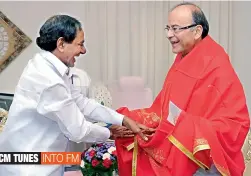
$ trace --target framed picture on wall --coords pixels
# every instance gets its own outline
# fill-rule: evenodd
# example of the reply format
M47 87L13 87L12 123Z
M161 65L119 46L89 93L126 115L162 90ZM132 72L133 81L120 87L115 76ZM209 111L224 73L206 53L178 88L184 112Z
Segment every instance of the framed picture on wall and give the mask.
M2 12L0 10L0 73L16 58L20 55L23 50L29 46L32 41L27 35Z
M8 111L9 111L10 106L13 100L14 94L2 93L0 93L0 108L2 108Z

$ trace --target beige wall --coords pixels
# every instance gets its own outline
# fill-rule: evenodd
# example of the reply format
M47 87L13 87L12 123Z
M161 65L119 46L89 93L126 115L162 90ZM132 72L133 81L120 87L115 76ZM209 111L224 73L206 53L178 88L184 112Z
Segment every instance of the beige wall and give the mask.
M250 56L251 48L250 42L251 40L251 22L250 18L251 14L251 1L239 2L235 1L237 2L233 2L233 22L232 43L232 55L233 59L232 62L243 84L246 93L248 105L249 105L249 110L251 113L251 58L251 54Z
M6 92L13 93L21 73L28 61L39 49L35 44L35 40L39 29L43 22L49 17L55 14L64 13L77 17L83 24L86 35L86 44L88 51L86 55L81 57L78 61L77 67L84 69L89 73L93 81L100 81L107 82L115 80L124 75L136 75L143 76L149 86L153 89L154 95L156 95L160 89L166 73L172 62L174 57L170 50L170 46L165 38L163 27L166 25L168 10L179 1L167 2L168 1L159 2L94 2L81 1L77 2L51 2L47 1L41 2L8 2L0 1L0 10L6 15L33 40L32 44L0 74L0 92ZM243 83L248 98L248 102L251 103L251 84L248 76L251 75L251 69L248 68L250 60L248 57L250 49L248 45L251 38L250 30L251 25L249 17L251 14L251 2L217 2L195 1L201 6L209 20L210 26L210 35L217 41L221 43L231 56L231 60Z

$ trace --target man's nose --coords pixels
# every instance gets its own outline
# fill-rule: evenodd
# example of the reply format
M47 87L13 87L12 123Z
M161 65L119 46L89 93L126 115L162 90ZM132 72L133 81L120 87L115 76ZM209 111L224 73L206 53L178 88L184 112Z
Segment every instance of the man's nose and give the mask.
M85 47L83 47L80 52L81 54L85 54L87 51Z

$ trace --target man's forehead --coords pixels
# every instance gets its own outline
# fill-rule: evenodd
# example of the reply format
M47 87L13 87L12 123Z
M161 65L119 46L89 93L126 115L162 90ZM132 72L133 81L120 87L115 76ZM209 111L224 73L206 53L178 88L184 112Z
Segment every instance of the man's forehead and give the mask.
M168 24L171 25L176 25L191 24L193 20L192 17L192 13L191 8L188 7L184 5L185 6L180 6L174 9L169 13L168 18Z
M79 30L77 33L75 40L78 42L84 42L84 31L83 30Z

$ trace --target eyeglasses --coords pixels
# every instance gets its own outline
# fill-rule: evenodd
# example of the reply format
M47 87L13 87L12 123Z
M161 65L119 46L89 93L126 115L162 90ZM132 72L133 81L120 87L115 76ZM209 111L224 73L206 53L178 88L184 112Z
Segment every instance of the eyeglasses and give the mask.
M167 34L169 31L169 30L174 31L172 32L177 33L183 30L191 28L197 26L197 24L193 24L188 26L182 27L174 26L172 27L166 26L165 30Z

